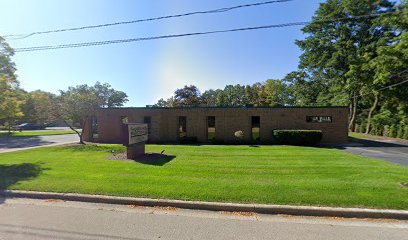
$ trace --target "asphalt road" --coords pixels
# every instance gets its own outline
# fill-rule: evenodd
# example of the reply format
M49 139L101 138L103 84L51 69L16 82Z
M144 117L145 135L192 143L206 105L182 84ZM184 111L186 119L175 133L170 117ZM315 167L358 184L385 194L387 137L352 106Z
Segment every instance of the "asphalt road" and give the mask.
M0 240L61 239L67 240L74 239L211 239L300 239L304 240L335 239L365 239L396 239L401 240L408 239L408 222L393 220L366 220L279 216L256 214L235 214L219 212L158 208L72 202L65 202L54 200L6 199L0 206Z
M406 143L388 139L377 139L373 140L369 139L353 139L349 143L336 147L345 151L360 155L394 163L405 166L408 166L408 143Z
M46 136L24 137L10 137L0 138L0 153L4 152L8 152L26 149L29 148L44 146L49 145L57 145L75 142L79 142L79 138L77 134L67 134L63 135L52 135Z

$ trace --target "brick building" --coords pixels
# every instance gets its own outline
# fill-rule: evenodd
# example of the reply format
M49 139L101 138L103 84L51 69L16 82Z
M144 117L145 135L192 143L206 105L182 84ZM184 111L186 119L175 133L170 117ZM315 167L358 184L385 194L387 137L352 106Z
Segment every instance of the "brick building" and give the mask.
M147 123L149 127L149 142L153 143L176 142L181 138L186 137L196 138L198 142L204 143L209 142L214 138L226 142L235 140L234 133L239 130L244 131L244 140L253 140L266 143L273 141L272 133L273 129L309 129L322 130L323 134L322 143L343 143L347 141L348 129L348 107L342 107L193 107L171 108L140 107L136 108L103 108L98 110L92 115L84 129L84 140L105 143L120 143L122 138L122 122L137 123Z

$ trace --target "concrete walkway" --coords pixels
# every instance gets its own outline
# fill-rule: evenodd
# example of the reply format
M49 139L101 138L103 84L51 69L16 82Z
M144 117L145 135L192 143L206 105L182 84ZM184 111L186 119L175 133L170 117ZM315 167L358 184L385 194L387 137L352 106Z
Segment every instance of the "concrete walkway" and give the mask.
M131 205L117 205L59 201L51 199L44 200L20 199L7 199L0 207L0 239L28 240L33 239L169 239L181 240L186 239L280 239L324 240L329 239L337 240L351 239L355 240L364 239L405 239L408 234L408 222L395 220L366 220L283 216L247 213L235 213L202 211L160 207L142 207Z
M79 138L77 134L68 134L64 135L52 135L46 136L24 137L10 137L0 138L0 153L9 152L27 149L35 147L46 146L58 145L76 142L79 142Z
M408 166L408 142L404 141L393 140L388 138L386 139L363 139L353 138L348 144L340 145L335 147L346 151L351 153L373 158L398 164L404 166Z

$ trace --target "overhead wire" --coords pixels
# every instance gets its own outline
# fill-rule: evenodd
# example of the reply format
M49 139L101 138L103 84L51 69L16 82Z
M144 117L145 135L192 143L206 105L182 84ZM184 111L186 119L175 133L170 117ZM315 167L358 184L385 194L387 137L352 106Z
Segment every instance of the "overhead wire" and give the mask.
M237 5L238 6L227 7L210 10L202 11L198 11L180 14L163 16L159 17L150 18L133 20L127 21L115 22L102 24L77 27L57 29L44 31L38 31L30 33L22 34L23 33L17 34L11 34L5 35L2 37L7 38L14 37L13 40L24 39L36 35L55 33L71 31L76 31L81 30L98 28L115 26L120 25L131 24L143 22L154 21L166 19L183 17L195 15L204 14L222 13L237 9L251 7L260 6L269 4L280 3L295 1L296 0L274 0L272 1L267 1L249 4Z
M306 25L312 23L312 21L305 21L301 22L297 22L278 24L260 26L240 28L233 29L219 30L200 32L187 33L156 36L124 39L111 40L76 43L63 44L55 45L50 45L27 47L14 48L14 52L26 52L39 51L60 49L69 48L74 48L94 46L102 45L115 44L152 40L184 37L201 35L205 35L223 33L245 31L265 29L278 28ZM334 19L327 19L315 20L313 23L326 23L342 21L346 21L360 19L374 18L386 15L395 14L395 12L386 12L388 13L373 14L361 15L357 16L340 18Z

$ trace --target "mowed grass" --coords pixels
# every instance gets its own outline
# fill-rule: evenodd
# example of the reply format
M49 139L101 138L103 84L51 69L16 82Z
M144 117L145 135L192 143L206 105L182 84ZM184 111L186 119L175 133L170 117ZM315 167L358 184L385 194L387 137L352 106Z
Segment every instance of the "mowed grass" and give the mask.
M124 147L117 145L87 145L85 146L71 146L49 147L0 154L0 188L42 191L100 194L123 196L230 202L303 205L404 209L408 209L408 188L401 185L402 182L408 182L408 168L385 162L354 155L335 149L287 146L232 146L210 145L194 146L172 145L146 145L147 152L160 152L164 150L169 157L145 163L107 160L113 149L117 152L124 151Z
M56 135L75 134L76 134L74 131L70 130L45 130L41 131L21 131L23 132L16 131L11 133L13 134L9 136L8 133L9 132L0 132L0 137L27 137L39 136Z

